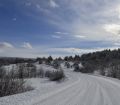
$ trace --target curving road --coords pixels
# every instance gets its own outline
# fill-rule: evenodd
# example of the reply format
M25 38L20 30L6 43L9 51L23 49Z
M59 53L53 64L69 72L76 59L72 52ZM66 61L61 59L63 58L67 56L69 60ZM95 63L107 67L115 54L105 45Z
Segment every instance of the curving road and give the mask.
M70 84L52 92L47 94L43 95L38 102L37 102L32 105L120 105L120 86L119 82L114 81L106 78L94 76L82 74L79 74L79 78L77 73L76 76L78 79L77 81L73 82Z
M0 105L120 105L120 80L118 80L110 78L95 76L84 74L74 72L71 70L64 68L66 76L69 78L65 81L60 83L50 82L48 84L39 82L40 78L34 80L35 83L41 86L37 88L35 90L23 93L0 98ZM44 86L42 88L41 84L42 85Z

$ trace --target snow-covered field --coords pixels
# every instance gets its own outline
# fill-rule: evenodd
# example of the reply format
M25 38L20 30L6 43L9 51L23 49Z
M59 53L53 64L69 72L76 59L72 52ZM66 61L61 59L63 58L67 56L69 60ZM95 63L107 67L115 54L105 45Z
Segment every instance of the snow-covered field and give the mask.
M74 72L70 69L66 69L62 64L62 67L64 70L67 78L62 82L61 83L55 82L50 82L47 78L41 79L43 78L35 78L29 79L27 80L27 84L31 84L35 89L35 90L24 93L4 97L0 98L0 105L120 105L120 81L116 79L112 79L100 76L96 76L85 74L78 73ZM44 64L43 67L45 66Z

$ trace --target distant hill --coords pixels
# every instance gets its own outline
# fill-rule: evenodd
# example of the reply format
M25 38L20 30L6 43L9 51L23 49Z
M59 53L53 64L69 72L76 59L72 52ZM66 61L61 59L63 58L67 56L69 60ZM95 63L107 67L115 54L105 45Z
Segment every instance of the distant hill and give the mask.
M0 57L0 65L4 65L13 64L19 63L30 62L34 62L36 60L32 58L26 58L12 57Z

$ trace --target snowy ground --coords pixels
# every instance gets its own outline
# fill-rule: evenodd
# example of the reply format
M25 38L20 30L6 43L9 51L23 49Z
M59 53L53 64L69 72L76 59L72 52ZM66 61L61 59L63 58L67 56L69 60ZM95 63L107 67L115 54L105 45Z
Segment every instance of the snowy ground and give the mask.
M29 79L27 83L33 85L31 86L35 87L35 90L28 92L20 94L4 97L0 98L0 105L120 105L120 81L115 79L108 78L97 76L88 75L86 74L76 73L71 70L63 68L67 77L67 79L63 82L59 83L55 82L51 82L46 79L37 78L33 79Z

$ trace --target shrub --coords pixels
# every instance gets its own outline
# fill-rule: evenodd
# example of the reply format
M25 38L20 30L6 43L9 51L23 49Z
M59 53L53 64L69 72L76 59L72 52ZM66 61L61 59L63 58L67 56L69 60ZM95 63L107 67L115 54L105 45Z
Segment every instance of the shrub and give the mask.
M4 78L4 77L6 73L6 71L1 65L0 70L0 78Z
M18 79L13 75L15 74L13 70L12 72L3 72L5 73L2 72L2 74L5 74L1 76L0 79L0 97L7 96L7 95L11 95L15 94L20 93L31 90L32 88L33 90L33 88L29 86L25 86L25 82L24 79ZM0 68L1 71L3 71L4 70L5 71L3 68Z
M60 62L56 60L54 60L52 66L56 69L58 69L60 66Z
M38 76L37 75L37 70L36 66L31 63L26 64L22 63L21 64L17 64L18 78L22 79L23 78L30 78Z
M54 71L50 72L49 77L50 80L53 81L58 81L65 77L63 70L57 70L59 71Z
M69 62L65 62L65 66L68 68L72 67L71 66Z
M46 71L45 73L45 77L48 77L49 78L51 74L51 72L50 71Z
M42 79L45 75L43 68L40 68L38 71L37 75L41 77Z
M80 72L80 68L78 63L74 63L73 67L74 65L74 71L79 72Z
M29 86L25 86L25 81L21 79L12 79L8 77L6 78L5 78L1 80L0 81L0 97L11 95L15 94L20 93L31 90L33 88Z

